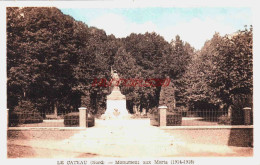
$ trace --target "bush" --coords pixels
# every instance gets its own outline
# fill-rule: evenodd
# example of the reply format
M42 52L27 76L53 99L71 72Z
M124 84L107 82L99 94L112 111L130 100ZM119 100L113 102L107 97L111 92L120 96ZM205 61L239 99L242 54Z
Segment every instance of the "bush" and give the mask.
M178 126L182 125L182 115L181 113L176 111L177 112L167 112L166 115L167 113L166 118L166 126ZM159 117L160 119L160 114L159 114L153 113L155 114L149 114L150 122L151 125L154 126L160 126Z
M38 111L33 104L29 101L21 101L14 109L14 111L11 111L9 115L9 126L16 126L20 124L38 123L44 122L43 121L43 119Z
M148 115L150 116L150 124L153 126L159 126L160 125L159 122L159 115L158 114L156 115L157 114Z
M175 89L173 83L172 84L171 80L168 86L162 86L161 88L159 100L159 105L162 106L167 106L167 111L170 112L174 112L176 107L175 94ZM169 77L166 79L170 80L170 78Z
M158 115L158 107L154 107L150 109L149 109L148 113L151 115Z
M181 107L176 107L175 110L175 112L179 112L183 117L186 117L188 112L188 108L183 106L179 106Z
M219 117L218 120L218 124L231 125L231 117L230 119L227 115L223 115Z
M167 113L166 122L166 126L178 126L182 125L182 114L179 112L169 112Z
M149 118L148 115L148 114L140 115L142 114L133 114L133 116L132 114L130 118L134 119L138 119ZM151 114L149 114L149 115L150 115Z
M68 127L73 126L79 126L79 112L71 112L73 113L66 114L64 117L64 125ZM88 114L88 121L85 121L88 123L85 123L89 126L87 127L93 127L95 124L95 117L93 116L94 115Z

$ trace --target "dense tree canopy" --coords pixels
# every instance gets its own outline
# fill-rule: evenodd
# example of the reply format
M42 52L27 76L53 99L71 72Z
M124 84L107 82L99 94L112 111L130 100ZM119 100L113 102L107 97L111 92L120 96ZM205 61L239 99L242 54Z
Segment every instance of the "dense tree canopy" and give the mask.
M7 27L8 37L7 46L8 50L7 54L8 60L8 91L12 92L16 92L17 88L21 93L17 95L22 99L29 99L36 102L39 100L45 102L41 105L56 105L61 100L67 100L72 95L70 90L74 82L74 78L71 76L72 72L73 56L75 56L74 40L72 36L74 30L72 18L64 16L59 10L52 8L8 8L8 16ZM13 19L18 17L20 24L12 23ZM10 107L13 106L18 103L10 102ZM45 110L46 106L43 107Z
M204 102L228 109L228 107L235 104L234 100L237 96L241 97L246 96L252 97L253 87L253 75L252 32L252 28L250 29L245 29L244 31L240 31L231 35L227 35L223 37L216 33L211 40L207 41L202 49L196 53L196 54L193 58L188 70L184 76L186 83L186 98L192 107L196 104ZM246 106L252 106L252 102L248 102Z
M167 104L173 111L177 107L183 107L187 109L210 105L227 108L232 105L237 96L246 95L252 96L253 89L252 50L252 28L222 37L217 33L207 42L201 50L195 50L187 43L182 41L178 35L169 43L161 36L155 33L136 34L132 33L126 38L116 38L112 35L107 35L103 30L88 26L82 22L76 21L71 17L63 14L59 9L46 7L42 8L29 7L25 8L7 8L7 74L8 106L11 110L18 109L22 102L26 102L30 105L34 105L39 112L46 112L50 111L63 112L74 110L83 105L88 107L94 113L104 113L106 105L106 97L112 90L107 86L92 86L94 79L111 79L111 68L117 70L121 78L142 80L147 83L151 79L161 79L169 78L171 83L168 87L158 86L128 86L120 85L121 92L126 95L127 107L130 112L139 111L148 111L156 108L161 104Z
M80 95L86 95L91 96L92 104L92 108L97 108L96 98L103 98L104 90L99 88L90 88L94 77L102 78L104 77L109 78L109 70L112 56L116 50L115 39L113 36L107 36L104 31L94 28L90 28L81 22L77 22L72 18L63 14L57 8L7 8L7 29L8 39L7 43L8 53L7 51L8 79L8 107L11 109L18 104L19 101L28 99L43 106L41 110L46 111L53 109L57 109L66 111L78 108L80 105Z

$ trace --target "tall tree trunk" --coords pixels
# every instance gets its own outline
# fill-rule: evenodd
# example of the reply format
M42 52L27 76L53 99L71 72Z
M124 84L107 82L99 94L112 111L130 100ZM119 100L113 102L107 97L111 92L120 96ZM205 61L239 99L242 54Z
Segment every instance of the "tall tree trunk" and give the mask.
M137 108L137 114L140 114L141 112L141 105L138 105Z
M58 101L55 101L54 104L54 114L57 118L58 116Z
M90 108L91 102L91 95L89 91L87 91L89 90L85 91L84 95L81 96L81 106L84 107Z
M233 107L231 106L229 106L228 109L228 118L230 118L231 120L232 115L232 111Z
M26 98L27 94L26 96L26 89L23 89L23 98Z
M176 99L174 94L173 105L173 110L177 109L176 108Z
M133 107L133 113L136 114L137 112L137 108L135 104Z
M145 115L146 113L146 108L143 108L142 111L142 115Z

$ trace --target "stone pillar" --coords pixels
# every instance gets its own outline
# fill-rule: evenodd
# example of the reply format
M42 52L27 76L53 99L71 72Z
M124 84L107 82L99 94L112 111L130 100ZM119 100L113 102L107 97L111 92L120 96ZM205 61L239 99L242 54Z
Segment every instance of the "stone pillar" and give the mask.
M87 127L86 122L87 124L86 119L87 121L86 116L87 115L86 112L87 108L83 107L78 108L79 110L79 127L87 128L85 127Z
M9 126L9 109L7 109L7 129Z
M167 123L166 119L166 116L167 106L159 106L158 109L159 107L160 119L160 124L159 122L160 126L160 127L165 126L166 126L166 121Z
M244 109L243 107L244 113L244 124L246 125L250 125L251 123L251 108L249 107L245 107Z

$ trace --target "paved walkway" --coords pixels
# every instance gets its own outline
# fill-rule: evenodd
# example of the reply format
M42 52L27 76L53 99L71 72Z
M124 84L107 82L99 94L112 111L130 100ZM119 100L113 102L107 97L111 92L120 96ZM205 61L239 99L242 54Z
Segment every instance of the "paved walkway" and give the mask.
M109 156L117 156L121 157L128 156L161 156L169 154L169 155L177 153L175 145L182 143L173 137L169 134L158 128L150 126L149 120L108 120L104 121L100 120L102 121L97 121L96 127L92 128L87 131L82 131L68 139L63 141L64 145L68 147L67 149L72 148L78 151L84 151Z
M247 152L253 150L249 148L241 148L238 152L238 148L234 148L224 145L197 144L188 142L176 137L157 127L150 126L149 120L137 120L134 119L130 120L96 120L96 126L79 132L64 140L40 142L36 140L35 141L31 140L29 145L34 148L41 148L53 150L58 150L62 151L59 155L55 153L54 157L63 157L63 152L72 153L70 157L77 157L81 153L90 154L102 157L108 156L109 157L154 157L177 156L237 156L239 152ZM66 153L64 157L68 156Z

